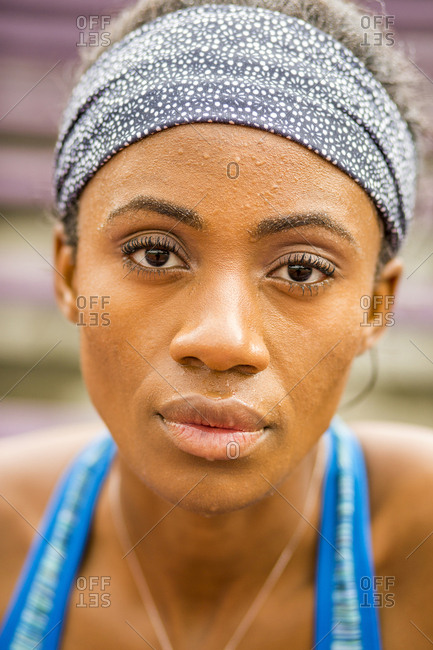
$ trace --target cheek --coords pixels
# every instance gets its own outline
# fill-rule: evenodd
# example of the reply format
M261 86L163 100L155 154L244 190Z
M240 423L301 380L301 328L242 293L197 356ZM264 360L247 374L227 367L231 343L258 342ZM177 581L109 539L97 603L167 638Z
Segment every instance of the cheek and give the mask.
M267 334L267 344L274 362L282 377L290 375L290 368L295 368L298 379L327 357L329 353L336 362L336 373L348 368L356 355L365 332L362 326L363 319L362 296L370 291L368 281L356 285L352 284L344 286L342 281L335 287L327 287L322 293L310 299L302 299L295 301L285 297L267 304L267 310L262 315Z
M137 283L131 278L125 278L128 269L117 268L115 272L103 272L89 268L82 276L81 291L83 308L78 315L83 323L80 329L81 367L84 380L91 400L104 421L114 434L119 430L123 431L122 435L128 437L128 423L135 427L142 417L150 416L150 406L158 402L159 394L153 394L157 387L174 392L170 385L177 386L182 380L184 369L178 366L169 358L168 347L176 327L173 316L173 301L168 299L161 288L137 289Z
M105 312L106 323L102 324L103 315L100 311L97 316L90 314L85 316L89 324L81 328L81 364L84 379L90 395L100 413L104 415L103 411L111 412L115 409L124 414L133 397L138 385L145 380L148 374L154 372L153 368L156 362L154 350L162 348L160 338L162 329L148 324L155 319L143 313L143 309L138 310L123 308L115 296L111 295L109 305Z
M274 324L268 330L270 334L267 342L270 352L273 373L278 379L277 383L284 388L283 394L287 394L280 404L280 415L286 429L293 430L293 421L310 441L326 429L337 408L346 385L353 361L359 351L366 328L361 326L363 316L359 299L366 287L352 287L338 291L325 291L321 296L309 301L293 303L286 302L286 308L274 304L268 320Z

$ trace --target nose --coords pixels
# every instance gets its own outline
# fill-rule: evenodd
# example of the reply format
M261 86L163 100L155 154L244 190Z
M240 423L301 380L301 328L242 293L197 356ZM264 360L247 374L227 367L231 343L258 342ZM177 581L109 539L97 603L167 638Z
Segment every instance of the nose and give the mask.
M200 293L194 291L190 296L182 311L182 327L173 338L170 345L170 353L173 359L182 365L189 365L219 371L234 369L250 374L255 374L265 369L269 363L269 352L261 334L262 318L259 313L259 306L241 284L234 281L233 276L229 279L225 278L210 290L203 287Z

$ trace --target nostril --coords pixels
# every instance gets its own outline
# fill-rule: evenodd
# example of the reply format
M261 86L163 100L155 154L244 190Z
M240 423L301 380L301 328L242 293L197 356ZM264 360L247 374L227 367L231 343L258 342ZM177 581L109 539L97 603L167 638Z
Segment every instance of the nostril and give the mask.
M235 368L240 372L241 372L245 374L254 375L258 373L259 369L254 367L250 365L239 365Z
M183 366L187 366L200 367L204 365L202 361L201 361L196 357L192 356L188 356L186 357L182 357L182 358L178 360L178 363Z

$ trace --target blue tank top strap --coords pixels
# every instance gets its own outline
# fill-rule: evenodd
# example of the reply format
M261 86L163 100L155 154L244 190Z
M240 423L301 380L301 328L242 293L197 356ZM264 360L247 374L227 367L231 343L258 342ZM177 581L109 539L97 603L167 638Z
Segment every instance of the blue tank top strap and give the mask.
M356 437L339 416L335 416L327 433L328 459L324 480L320 534L318 545L316 576L315 650L381 650L379 621L374 599L374 570L370 526L368 483L362 448Z
M27 650L36 647L40 650L58 649L70 591L86 545L94 510L101 487L117 448L107 430L99 436L81 451L64 473L50 500L27 557L3 621L0 633L0 649Z

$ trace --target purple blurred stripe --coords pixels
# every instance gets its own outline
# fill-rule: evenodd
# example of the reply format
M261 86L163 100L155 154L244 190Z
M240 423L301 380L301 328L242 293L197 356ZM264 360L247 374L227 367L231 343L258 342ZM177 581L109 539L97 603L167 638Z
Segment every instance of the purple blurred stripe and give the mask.
M45 149L24 147L2 146L0 152L0 203L8 205L15 205L32 207L51 206L52 196L51 180L52 174L53 154L51 149Z
M27 14L31 13L43 16L47 14L65 16L72 16L84 14L107 13L118 11L120 8L130 6L134 3L133 0L72 0L18 0L2 0L2 9L10 10L21 13Z
M35 432L42 429L58 425L60 427L71 424L77 423L77 432L79 432L81 423L97 422L99 419L92 408L84 404L65 404L53 402L42 402L34 400L6 399L0 404L0 437Z

